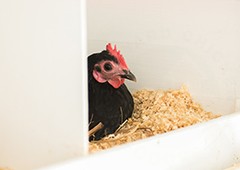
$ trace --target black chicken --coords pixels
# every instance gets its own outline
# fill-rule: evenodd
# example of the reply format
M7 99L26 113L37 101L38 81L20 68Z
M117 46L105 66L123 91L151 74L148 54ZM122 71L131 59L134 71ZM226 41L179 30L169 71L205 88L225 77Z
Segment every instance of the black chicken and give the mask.
M109 42L104 51L90 55L88 58L88 70L89 104L89 129L91 129L97 125L101 122L104 126L94 134L89 137L89 140L98 140L107 135L114 133L125 120L132 116L134 105L133 99L131 94L124 83L125 79L136 81L135 77L130 71L127 66L123 57L120 53L120 51L117 51L115 44L114 50Z

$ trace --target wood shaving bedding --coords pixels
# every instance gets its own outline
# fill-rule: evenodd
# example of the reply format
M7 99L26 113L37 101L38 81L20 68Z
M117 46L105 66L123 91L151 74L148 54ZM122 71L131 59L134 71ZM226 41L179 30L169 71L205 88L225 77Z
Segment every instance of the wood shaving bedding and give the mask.
M113 147L114 146L146 138L154 135L168 132L176 129L181 128L192 125L198 123L207 121L222 116L219 114L214 114L203 109L200 104L199 104L193 100L190 94L185 86L182 86L180 89L176 90L143 90L136 91L133 95L135 105L132 117L114 134L109 135L105 137L98 141L93 141L89 143L89 151L93 152Z
M10 168L6 168L0 167L0 170L12 170Z

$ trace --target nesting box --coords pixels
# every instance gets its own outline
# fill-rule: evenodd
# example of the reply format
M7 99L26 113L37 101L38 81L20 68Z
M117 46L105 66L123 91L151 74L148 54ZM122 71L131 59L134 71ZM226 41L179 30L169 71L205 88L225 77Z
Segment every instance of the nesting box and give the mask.
M238 1L217 0L199 1L194 0L172 1L159 0L139 1L111 1L107 0L97 1L92 0L56 1L35 1L25 0L20 2L13 0L0 3L0 20L1 24L0 35L0 74L1 80L0 87L0 167L8 167L14 170L28 170L41 168L42 170L93 169L99 168L112 169L113 164L115 169L132 168L187 169L224 169L238 162L240 157L240 124L240 79L239 75L240 69L239 49L240 43L240 5ZM178 88L183 84L187 86L193 97L197 101L207 110L224 115L220 118L210 121L124 145L95 154L88 154L87 89L87 55L103 50L108 42L116 44L123 54L128 65L137 77L137 83L126 82L131 91L145 88L152 89L173 89Z

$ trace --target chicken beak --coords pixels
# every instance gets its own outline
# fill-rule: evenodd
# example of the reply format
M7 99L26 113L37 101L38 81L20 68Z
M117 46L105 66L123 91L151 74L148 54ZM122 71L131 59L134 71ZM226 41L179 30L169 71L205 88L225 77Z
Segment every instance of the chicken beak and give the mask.
M136 82L136 78L134 74L128 70L123 70L124 72L125 73L120 76L123 78L125 78L133 81Z

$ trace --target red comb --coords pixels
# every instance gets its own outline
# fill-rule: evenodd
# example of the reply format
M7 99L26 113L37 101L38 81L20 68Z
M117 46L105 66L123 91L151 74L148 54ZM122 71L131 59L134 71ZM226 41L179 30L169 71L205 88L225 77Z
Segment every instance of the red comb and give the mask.
M123 57L120 53L120 50L117 51L116 45L114 45L114 50L112 47L111 43L108 43L106 47L106 49L109 53L111 55L115 57L116 58L123 69L128 69L128 67Z

